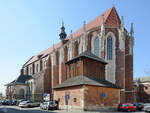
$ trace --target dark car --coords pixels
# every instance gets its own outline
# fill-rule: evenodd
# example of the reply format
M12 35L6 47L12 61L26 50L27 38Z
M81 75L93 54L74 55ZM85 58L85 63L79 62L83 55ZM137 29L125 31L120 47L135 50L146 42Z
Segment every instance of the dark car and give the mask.
M119 112L120 111L128 111L131 112L129 111L133 112L136 111L136 106L132 105L134 104L128 103L123 103L119 104L117 108Z
M0 104L5 105L10 105L10 101L6 100L4 100L0 102L2 103Z
M142 110L144 106L144 104L142 103L136 103L132 105L136 106L136 110L142 111Z

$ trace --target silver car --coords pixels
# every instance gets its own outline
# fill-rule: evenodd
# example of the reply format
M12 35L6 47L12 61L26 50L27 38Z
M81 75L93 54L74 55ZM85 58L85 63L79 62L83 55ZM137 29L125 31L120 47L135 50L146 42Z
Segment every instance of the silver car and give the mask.
M148 104L144 104L143 111L148 112L150 112L150 103L146 103Z
M39 107L40 105L40 103L38 102L33 102L29 100L25 101L19 103L19 107L23 107L21 108L26 107L26 108L29 107Z

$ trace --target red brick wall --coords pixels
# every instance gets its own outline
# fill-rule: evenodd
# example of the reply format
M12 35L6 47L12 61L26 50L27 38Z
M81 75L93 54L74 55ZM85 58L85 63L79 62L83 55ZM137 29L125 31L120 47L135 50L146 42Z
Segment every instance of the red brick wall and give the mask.
M69 108L79 109L88 110L94 110L102 108L100 107L108 106L110 107L118 105L119 101L119 89L112 88L100 87L94 86L90 86L84 85L86 86L77 86L65 88L57 89L54 92L54 99L56 100L60 100L59 104L61 109L66 109L65 96L66 93L70 95L69 104ZM106 93L106 97L103 99L101 96L102 92L104 92ZM76 98L76 102L74 102L74 98Z
M83 88L80 86L76 86L74 87L64 88L55 90L54 93L54 99L56 100L60 100L59 105L60 105L60 109L66 109L65 97L66 93L70 95L69 104L69 108L79 109L83 109L83 102L81 101L85 100L83 98ZM74 102L74 100L76 97L76 102Z
M119 102L120 95L119 94L119 89L111 88L102 87L92 86L84 86L85 90L85 91L84 95L85 93L84 99L85 97L85 109L99 109L100 107L107 106L116 106ZM101 95L102 95L103 91L104 93L105 91L106 97L103 99Z

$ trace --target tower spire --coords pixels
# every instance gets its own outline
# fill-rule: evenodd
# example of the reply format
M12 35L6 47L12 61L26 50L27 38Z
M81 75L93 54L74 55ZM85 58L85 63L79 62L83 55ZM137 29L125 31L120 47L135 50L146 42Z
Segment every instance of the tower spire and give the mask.
M102 18L101 24L104 25L104 15L103 13Z
M105 32L105 28L104 21L104 14L102 15L101 26L101 36L104 36Z
M61 33L59 34L61 42L62 41L67 37L67 35L65 31L64 22L62 21Z
M124 16L122 16L121 19L121 30L124 31Z
M71 29L71 34L70 38L72 39L73 38L72 31Z
M131 26L130 33L131 37L134 37L134 32L133 23L132 21Z
M53 52L55 52L55 48L54 43L53 41Z
M87 39L86 34L87 36L86 25L86 21L84 19L83 24L83 51L87 51Z

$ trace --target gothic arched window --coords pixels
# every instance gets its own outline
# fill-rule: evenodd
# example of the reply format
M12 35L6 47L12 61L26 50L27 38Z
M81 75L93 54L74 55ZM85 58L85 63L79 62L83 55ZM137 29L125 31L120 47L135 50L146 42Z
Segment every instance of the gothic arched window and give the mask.
M94 54L99 57L100 57L100 46L99 37L96 37L94 40Z
M112 60L112 37L108 37L107 40L107 60Z
M38 72L38 63L36 66L36 72Z

